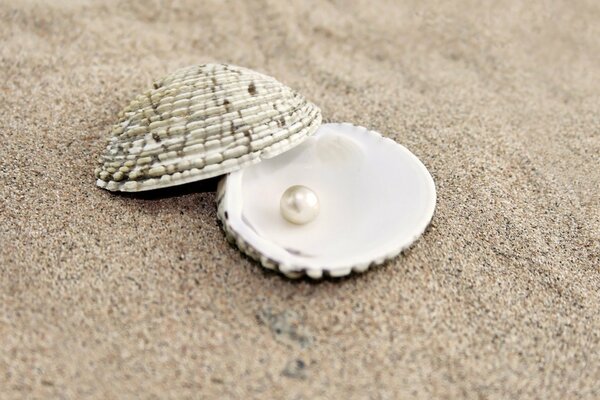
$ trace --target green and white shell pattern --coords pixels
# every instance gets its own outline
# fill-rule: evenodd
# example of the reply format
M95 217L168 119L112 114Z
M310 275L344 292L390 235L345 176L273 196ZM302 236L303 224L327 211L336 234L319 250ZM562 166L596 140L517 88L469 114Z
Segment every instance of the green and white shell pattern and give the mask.
M224 64L205 64L181 69L155 83L152 89L133 100L119 115L119 121L113 126L111 138L95 172L98 186L113 191L137 192L182 184L225 174L287 151L315 132L321 123L321 113L318 107L293 90L273 78L245 68Z

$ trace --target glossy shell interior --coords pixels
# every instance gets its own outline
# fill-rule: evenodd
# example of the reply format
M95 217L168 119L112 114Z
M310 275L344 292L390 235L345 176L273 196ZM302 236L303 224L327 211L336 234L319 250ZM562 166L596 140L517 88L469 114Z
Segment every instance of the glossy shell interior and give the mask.
M220 182L218 193L218 214L228 238L244 252L268 268L277 270L290 277L297 277L305 274L312 278L349 275L352 271L360 272L395 257L421 236L432 218L436 202L436 192L432 177L418 158L403 146L372 131L348 124L325 124L320 127L317 133L292 150L271 159L230 174ZM304 185L315 191L320 199L320 215L313 221L304 225L291 224L282 217L279 207L280 195L292 185Z

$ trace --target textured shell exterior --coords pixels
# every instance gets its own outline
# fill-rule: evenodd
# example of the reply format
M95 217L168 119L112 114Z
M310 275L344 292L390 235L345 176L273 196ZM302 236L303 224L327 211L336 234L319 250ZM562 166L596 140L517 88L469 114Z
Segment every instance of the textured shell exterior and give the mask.
M394 258L411 245L422 235L433 217L436 201L435 184L428 170L414 154L396 142L366 128L349 124L323 124L316 133L294 149L275 158L230 174L220 181L217 193L218 215L228 239L244 253L259 262L266 268L278 271L291 278L306 276L314 279L345 276L353 272L363 272ZM279 198L286 188L298 184L304 185L314 190L320 198L321 211L315 220L305 225L290 224L279 212Z
M98 186L113 191L137 192L182 184L225 174L287 151L316 131L321 122L321 113L319 108L288 87L273 78L245 68L223 64L205 64L181 69L154 84L154 88L136 98L119 114L119 121L115 124L106 150L99 160L100 165L95 171Z

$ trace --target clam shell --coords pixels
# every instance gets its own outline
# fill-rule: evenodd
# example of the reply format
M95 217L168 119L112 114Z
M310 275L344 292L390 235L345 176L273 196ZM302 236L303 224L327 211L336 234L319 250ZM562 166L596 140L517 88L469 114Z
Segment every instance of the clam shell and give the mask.
M261 263L264 267L277 270L290 277L298 277L305 274L312 278L345 276L353 271L361 272L395 257L419 238L429 224L435 210L436 192L432 177L418 158L403 146L368 129L348 124L323 124L316 133L294 149L279 156L230 174L221 180L217 195L218 215L227 236L240 250ZM304 225L291 224L280 213L279 202L282 194L292 185L303 185L313 190L320 198L320 212L316 219Z
M273 78L245 68L223 64L206 64L181 69L154 84L154 88L136 98L121 112L119 120L112 129L112 136L95 172L98 186L113 191L141 191L177 185L225 174L289 150L316 131L321 122L321 113L319 108L288 87Z

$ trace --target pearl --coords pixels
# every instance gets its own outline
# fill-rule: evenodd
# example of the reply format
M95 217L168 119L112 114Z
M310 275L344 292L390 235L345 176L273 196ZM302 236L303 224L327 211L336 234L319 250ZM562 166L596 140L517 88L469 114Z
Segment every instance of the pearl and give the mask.
M319 213L320 207L318 197L314 191L305 186L299 185L295 185L288 188L283 194L280 201L280 211L283 217L289 222L300 225L308 223L314 220Z

